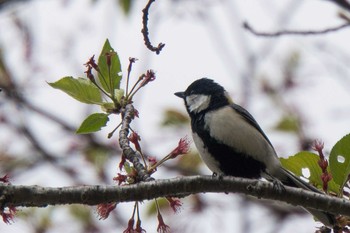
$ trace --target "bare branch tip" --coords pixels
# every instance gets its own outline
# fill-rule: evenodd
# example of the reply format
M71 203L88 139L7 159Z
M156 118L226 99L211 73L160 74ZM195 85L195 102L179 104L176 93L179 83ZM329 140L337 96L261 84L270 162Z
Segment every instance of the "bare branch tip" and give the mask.
M142 23L143 27L141 31L142 35L143 33L144 41L146 46L150 51L155 52L158 56L165 45L166 44L161 43L156 47L152 45L152 44L149 37L148 20L149 10L151 6L151 4L156 0L149 0L145 7L142 11L143 12Z

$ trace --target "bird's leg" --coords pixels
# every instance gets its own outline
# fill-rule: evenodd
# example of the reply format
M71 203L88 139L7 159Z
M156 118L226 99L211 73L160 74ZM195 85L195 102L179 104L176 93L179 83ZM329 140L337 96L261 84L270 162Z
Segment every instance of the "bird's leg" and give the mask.
M278 179L273 176L272 176L266 172L265 172L261 174L263 175L262 176L269 181L271 181L273 184L273 189L279 193L283 193L285 190L284 184Z
M285 188L284 184L279 180L275 178L274 177L272 181L273 185L273 189L277 191L278 193L282 193L285 192L286 189Z

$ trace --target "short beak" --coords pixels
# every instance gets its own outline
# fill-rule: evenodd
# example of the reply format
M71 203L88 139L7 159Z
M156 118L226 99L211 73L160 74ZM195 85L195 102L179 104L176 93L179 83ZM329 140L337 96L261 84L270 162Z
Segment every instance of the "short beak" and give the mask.
M184 99L185 97L185 93L183 92L177 92L173 94L176 95L176 96L181 98Z

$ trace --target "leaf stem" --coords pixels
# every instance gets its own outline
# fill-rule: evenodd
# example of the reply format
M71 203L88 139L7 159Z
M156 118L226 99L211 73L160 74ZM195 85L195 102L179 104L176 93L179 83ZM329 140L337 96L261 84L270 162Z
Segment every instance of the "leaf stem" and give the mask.
M132 64L138 59L135 58L129 58L129 65L127 71L127 75L126 90L126 95L127 97L129 93L128 92L130 77L131 72L132 68Z
M130 99L130 95L132 98L133 96L136 91L133 90L136 88L136 87L142 80L145 76L145 74L142 74L137 81L133 86L131 90L130 89L130 93L127 93L126 98L128 100Z

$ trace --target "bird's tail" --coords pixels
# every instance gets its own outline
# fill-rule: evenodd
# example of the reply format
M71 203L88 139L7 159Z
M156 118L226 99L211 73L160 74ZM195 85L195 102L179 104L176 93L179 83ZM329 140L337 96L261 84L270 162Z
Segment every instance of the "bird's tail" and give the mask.
M306 182L302 180L291 172L283 168L282 168L284 173L288 178L287 180L283 181L283 184L288 186L301 188L306 190L315 192L321 194L326 194L315 187ZM325 225L329 227L333 227L336 223L336 219L334 215L327 212L314 209L307 208L305 209L309 212L321 222Z

